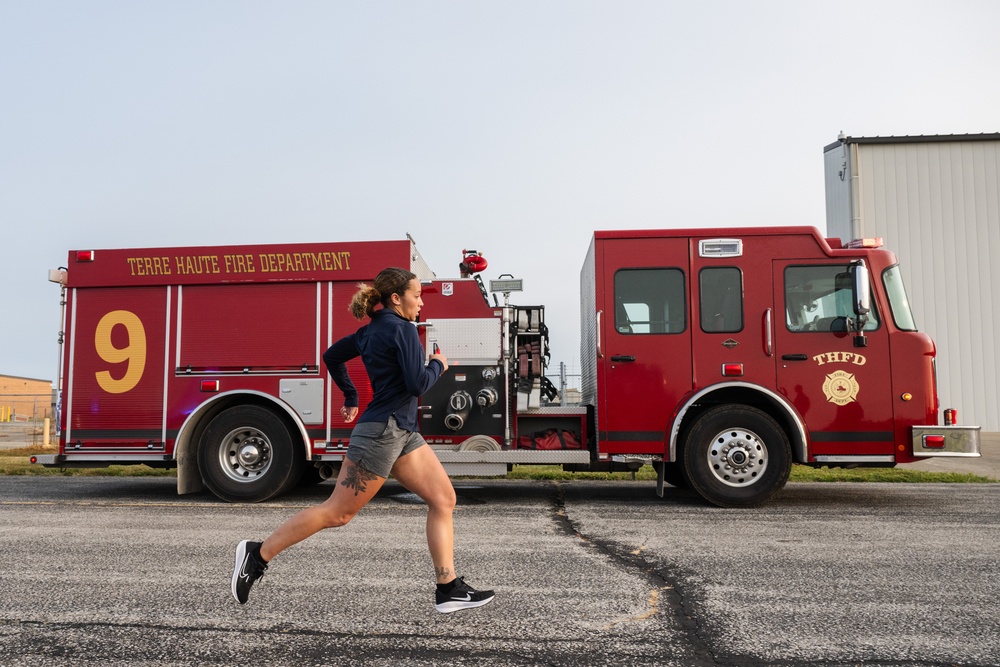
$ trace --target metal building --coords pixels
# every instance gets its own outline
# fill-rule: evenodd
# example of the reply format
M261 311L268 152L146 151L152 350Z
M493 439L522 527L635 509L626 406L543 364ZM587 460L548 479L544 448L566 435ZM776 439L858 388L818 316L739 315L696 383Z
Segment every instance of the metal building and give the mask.
M824 147L827 234L845 239L880 236L899 259L906 289L918 326L935 338L938 350L937 365L941 406L958 408L960 423L981 425L984 431L1000 431L1000 308L1000 134L869 137L847 137L841 134L836 142Z

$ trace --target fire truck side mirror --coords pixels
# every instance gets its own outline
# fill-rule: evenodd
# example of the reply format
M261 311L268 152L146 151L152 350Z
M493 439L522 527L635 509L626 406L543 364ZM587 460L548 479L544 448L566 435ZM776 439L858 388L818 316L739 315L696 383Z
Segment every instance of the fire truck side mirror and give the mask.
M869 274L863 260L859 260L851 265L850 270L853 278L852 289L852 300L853 308L856 318L853 329L856 333L853 343L855 347L867 347L867 340L864 334L864 329L870 309L870 291Z
M854 313L859 316L859 320L865 320L870 310L870 291L869 274L867 268L862 261L851 265L851 272L853 277L852 298Z

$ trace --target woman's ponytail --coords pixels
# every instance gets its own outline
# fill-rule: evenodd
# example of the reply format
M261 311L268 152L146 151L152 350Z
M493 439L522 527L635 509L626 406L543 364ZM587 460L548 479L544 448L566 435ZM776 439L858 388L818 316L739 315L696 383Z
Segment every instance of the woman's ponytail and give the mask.
M358 320L362 320L366 317L370 317L374 314L375 306L381 301L381 295L379 291L372 286L359 283L358 288L352 298L349 308L352 315Z
M405 293L410 281L416 278L415 274L405 269L390 267L381 271L374 280L374 287L360 282L348 309L356 319L361 320L374 314L376 305L380 303L386 307L390 301L393 293L401 296Z

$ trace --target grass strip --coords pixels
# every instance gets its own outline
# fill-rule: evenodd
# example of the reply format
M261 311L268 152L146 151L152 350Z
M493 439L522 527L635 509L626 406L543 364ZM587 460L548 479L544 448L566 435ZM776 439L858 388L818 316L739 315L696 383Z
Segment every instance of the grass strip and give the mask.
M795 464L792 468L790 482L885 482L908 483L999 483L995 479L969 473L930 472L908 468L904 465L896 468L816 468ZM23 448L19 449L0 450L0 475L73 476L175 476L177 470L154 468L144 465L115 465L103 468L49 468L30 464L29 457L34 454L53 454L55 449ZM507 475L507 479L536 480L587 480L656 481L656 472L647 464L634 473L627 472L604 473L600 472L567 472L557 465L515 465Z
M99 468L49 468L36 464L30 464L31 455L56 454L56 449L26 447L28 448L0 450L0 475L23 476L112 476L123 477L176 476L176 470L155 468L144 465L115 465Z

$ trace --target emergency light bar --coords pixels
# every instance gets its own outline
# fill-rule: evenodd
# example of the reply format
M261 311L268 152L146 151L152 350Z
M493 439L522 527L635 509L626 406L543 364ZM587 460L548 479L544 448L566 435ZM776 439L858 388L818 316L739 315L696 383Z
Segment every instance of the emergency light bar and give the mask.
M883 238L879 237L875 237L869 238L856 239L849 242L843 247L851 249L864 248L878 248L883 246Z

